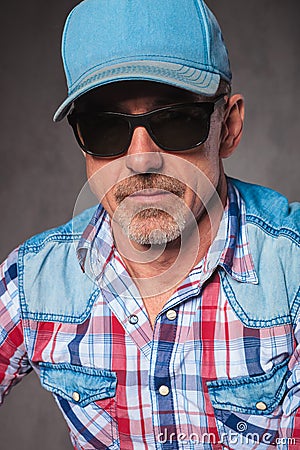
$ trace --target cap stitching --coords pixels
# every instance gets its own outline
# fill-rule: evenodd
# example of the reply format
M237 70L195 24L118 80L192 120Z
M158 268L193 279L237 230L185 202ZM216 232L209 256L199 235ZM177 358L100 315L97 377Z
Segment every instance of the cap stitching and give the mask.
M67 33L70 23L70 21L74 13L77 8L75 7L69 14L66 20L66 21L63 33L62 48L62 53L63 61L65 66L65 70L67 78L67 82L69 80L71 84L73 84L71 74L68 68L68 65L66 55L66 41Z
M139 55L134 55L134 59L132 61L128 60L128 57L124 58L113 59L103 62L105 63L95 65L90 68L84 72L75 80L70 85L69 90L72 91L74 85L78 83L80 79L84 78L89 72L93 71L98 68L101 70L101 67L105 68L109 64L113 63L115 65L122 64L122 61L129 63L127 64L134 63L141 63L145 62L152 63L150 62L162 64L167 63L180 65L184 66L189 67L189 64L200 64L195 61L191 60L173 57L164 55L150 54L141 54ZM198 69L192 66L189 68L191 69L207 71L221 75L221 72L214 67L208 64L203 64ZM137 61L136 58L142 58L140 57L147 58L147 57L166 58L170 60L170 61L147 60L143 60Z
M125 69L124 67L107 70L97 74L92 75L82 82L77 85L71 90L69 90L69 95L71 95L75 92L81 89L92 82L97 80L100 78L104 78L109 74L114 75L118 75L118 73L125 74L130 74L130 73L134 75L136 73L133 66L129 66ZM150 76L152 74L162 75L164 74L170 77L171 74L173 74L174 79L180 81L186 81L187 77L182 75L177 71L170 69L159 68L145 65L139 66L139 68L147 69L147 73L148 71ZM203 70L200 72L206 72L204 79L205 80L209 74L211 75L210 79L211 81L213 73ZM200 83L197 80L189 80L189 82L196 86ZM205 85L201 82L201 86L206 87L209 83Z
M201 6L199 1L195 0L194 1L194 2L197 12L198 17L202 32L205 36L206 38L203 43L205 46L205 54L206 62L209 66L210 55L208 50L207 43L209 40L208 32L206 24L207 24L207 16L205 12L205 9L202 2L201 1ZM201 19L200 14L205 17L205 24ZM209 54L209 59L208 57Z

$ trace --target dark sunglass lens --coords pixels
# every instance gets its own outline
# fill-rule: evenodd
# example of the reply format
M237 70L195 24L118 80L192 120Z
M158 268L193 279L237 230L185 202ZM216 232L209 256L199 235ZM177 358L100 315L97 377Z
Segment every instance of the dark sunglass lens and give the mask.
M151 118L151 129L159 144L168 149L175 151L190 149L202 143L207 137L209 130L210 116L212 111L209 104L197 105L174 107L158 113Z
M113 156L121 153L126 150L129 139L129 125L127 121L119 117L113 115L97 114L99 115L87 114L82 114L78 115L77 128L79 138L86 149L93 154L104 157L107 156Z

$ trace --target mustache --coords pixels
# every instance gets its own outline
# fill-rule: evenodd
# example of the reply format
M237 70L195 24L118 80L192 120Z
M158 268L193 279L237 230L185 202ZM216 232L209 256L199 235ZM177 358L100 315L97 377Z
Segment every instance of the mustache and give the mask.
M153 173L146 174L140 174L132 176L122 181L117 184L114 190L114 194L116 199L119 203L123 201L126 197L131 195L139 191L150 189L154 189L168 191L182 198L186 189L185 184L178 180L169 176Z

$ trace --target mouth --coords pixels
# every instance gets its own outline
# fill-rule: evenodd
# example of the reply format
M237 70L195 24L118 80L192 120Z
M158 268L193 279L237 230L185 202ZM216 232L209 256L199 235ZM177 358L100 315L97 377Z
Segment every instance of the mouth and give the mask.
M126 197L127 202L128 201L144 203L156 203L163 202L167 200L168 200L168 202L172 201L172 197L174 199L175 194L169 191L158 189L145 189L138 191L131 194Z
M166 195L171 195L169 194L175 195L171 192L166 190L164 190L152 188L150 189L145 189L137 191L133 193L128 196L129 198L146 197L154 197Z

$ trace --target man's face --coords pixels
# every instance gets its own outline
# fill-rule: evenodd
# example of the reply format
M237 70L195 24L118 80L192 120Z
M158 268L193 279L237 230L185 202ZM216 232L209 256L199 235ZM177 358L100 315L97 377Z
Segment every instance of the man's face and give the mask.
M219 183L222 172L219 153L222 111L216 110L212 116L209 136L206 142L200 146L181 152L168 152L161 149L152 139L144 127L137 127L134 131L130 145L125 155L113 158L97 158L86 154L86 168L90 185L114 222L119 225L131 240L141 244L163 244L176 240L188 225L191 216L199 223L205 214L204 204L208 203ZM99 112L104 111L120 112L132 114L144 113L162 107L182 103L209 101L207 98L170 86L149 82L130 81L111 84L92 91L80 99L76 106L78 110Z

